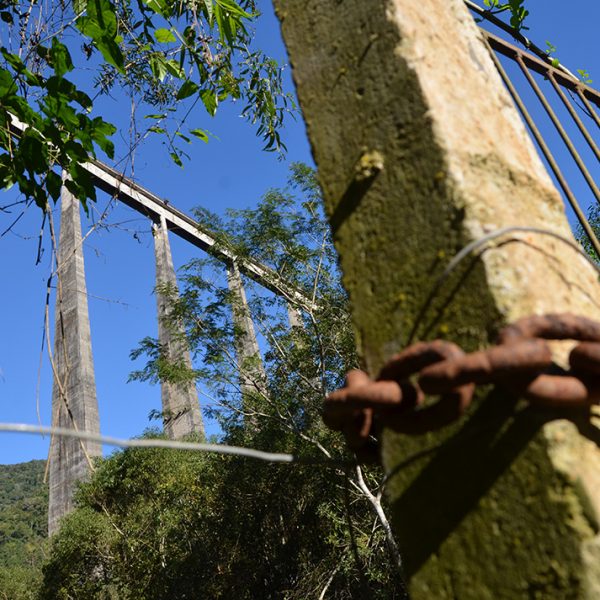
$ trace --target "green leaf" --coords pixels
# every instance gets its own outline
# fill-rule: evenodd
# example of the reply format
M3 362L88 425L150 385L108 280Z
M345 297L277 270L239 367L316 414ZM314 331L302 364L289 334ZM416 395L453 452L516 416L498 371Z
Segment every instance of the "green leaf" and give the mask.
M124 57L117 43L112 39L106 37L95 41L96 46L107 62L115 67L119 72L123 74L125 73L124 66Z
M180 65L179 62L173 59L169 59L165 61L166 68L169 74L179 79L183 79L185 77L185 73L183 69Z
M85 163L88 159L88 154L80 143L70 140L65 142L63 148L65 152L73 162L78 163Z
M24 76L28 84L32 86L38 87L42 85L42 80L28 69L27 68L19 56L8 52L5 48L1 48L0 51L5 59L13 68L16 72Z
M208 143L209 139L206 131L201 129L192 129L189 133L197 137L206 143Z
M251 18L251 14L245 11L233 0L216 0L217 4L232 15L247 19Z
M226 36L222 10L218 3L214 8L214 15L216 20L218 31L219 31L220 39L223 42Z
M60 176L53 171L48 171L46 175L46 188L51 197L56 201L57 201L60 196L61 189L62 185L62 180Z
M218 103L218 99L216 93L211 89L206 89L201 91L200 95L203 103L208 113L213 117L216 113Z
M119 72L124 73L124 58L122 53L116 40L117 36L117 27L116 10L113 4L108 0L87 0L86 5L86 15L80 16L76 21L76 26L85 36L89 37L108 63L115 67Z
M91 110L93 106L93 103L91 99L88 95L83 92L79 90L75 90L72 95L73 100L77 102L83 108L88 111L92 111Z
M577 69L577 72L581 81L586 84L589 85L593 82L588 71L584 69Z
M167 0L144 0L144 4L154 12L166 18L170 16L171 12L168 6Z
M191 80L186 80L179 89L176 96L176 100L182 100L194 94L199 88L197 84Z
M7 69L0 68L0 97L8 95L10 93L14 94L16 92L17 88L13 75Z
M210 25L212 26L213 18L213 0L204 0L204 3L207 19Z
M161 53L156 53L151 55L149 59L150 65L151 70L155 78L162 82L166 76L167 70L164 57Z
M555 53L557 49L550 41L546 40L545 42L547 47L546 52L547 54L551 54Z
M87 13L89 17L96 21L98 25L103 32L104 36L114 40L117 33L117 13L116 8L110 0L87 0Z
M94 135L104 135L102 136L113 135L118 129L112 124L103 120L101 117L96 117L92 122L92 124Z
M54 37L52 40L52 45L50 51L50 59L55 72L58 77L62 77L64 74L73 70L73 65L71 57L67 48Z
M174 34L168 29L163 28L157 29L154 33L156 40L160 43L169 43L176 42L176 38Z
M148 131L151 132L159 134L166 134L167 132L165 129L160 127L156 125L155 125L148 128Z
M79 163L71 163L68 170L71 177L77 184L78 193L76 194L81 202L87 214L88 208L86 202L86 198L89 198L94 201L96 200L96 188L89 172ZM64 184L68 186L69 180L66 180Z
M187 144L191 143L191 139L185 135L178 131L176 131L175 134L179 137L183 139Z
M37 173L44 173L48 168L48 149L38 134L29 129L23 134L19 143L19 150L22 156L27 159L28 170Z
M106 136L112 136L116 131L116 127L112 124L105 121L101 117L97 117L90 122L91 136L93 140L111 160L114 156L114 143Z
M180 167L183 168L183 164L178 154L174 152L172 152L171 151L170 156L175 164L176 164Z

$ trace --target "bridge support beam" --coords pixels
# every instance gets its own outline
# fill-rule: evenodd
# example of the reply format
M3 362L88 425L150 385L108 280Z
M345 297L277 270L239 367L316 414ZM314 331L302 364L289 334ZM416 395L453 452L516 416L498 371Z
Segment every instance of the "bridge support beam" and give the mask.
M386 359L412 340L445 337L469 351L489 344L500 325L524 315L568 311L600 319L600 285L591 266L569 246L535 233L508 235L454 271L426 311L422 311L435 281L454 254L487 233L508 226L537 226L571 238L563 206L495 69L481 35L461 0L275 0L289 54L351 306L362 364L375 376ZM415 438L383 431L383 461L389 477L386 487L413 599L510 600L600 597L600 455L597 429L588 419L575 423L523 406L505 392L483 390L468 417L438 432ZM564 364L565 348L556 348L556 360Z
M230 290L235 341L236 355L239 369L240 385L242 397L242 407L245 413L246 424L257 427L257 421L253 414L257 407L257 401L259 402L267 397L267 381L254 326L250 312L240 272L237 263L232 262L227 265L228 286Z
M182 363L186 368L191 368L191 357L183 328L169 318L171 313L170 302L178 291L165 218L161 217L160 222L153 226L156 266L156 289L159 335L159 341L165 358L172 363ZM164 431L172 439L178 439L194 433L204 439L204 427L199 405L197 390L194 381L179 383L161 381L161 393Z
M99 420L96 393L82 243L79 201L63 186L61 197L61 213L60 232L57 259L58 268L55 313L55 335L53 361L54 379L52 395L52 425L99 434ZM49 491L48 524L49 536L58 530L60 519L73 508L73 494L77 484L89 475L93 459L101 455L101 444L94 442L58 437L52 437L49 456Z

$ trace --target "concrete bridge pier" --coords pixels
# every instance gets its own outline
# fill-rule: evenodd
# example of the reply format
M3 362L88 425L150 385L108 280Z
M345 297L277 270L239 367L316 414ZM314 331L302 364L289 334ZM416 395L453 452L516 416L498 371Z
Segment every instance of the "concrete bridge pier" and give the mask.
M99 433L99 421L92 351L82 244L79 201L63 186L61 196L61 217L59 243L57 253L57 287L55 311L55 333L53 363L54 379L52 395L52 426ZM50 536L58 529L60 519L73 508L73 496L77 483L88 477L95 457L102 456L100 443L61 437L52 437L49 456L49 487L48 530Z
M190 369L192 364L183 326L170 319L172 295L166 291L177 291L177 282L171 252L166 221L162 216L160 222L153 226L156 266L156 289L159 335L159 340L166 359L175 363L179 362ZM178 439L191 434L196 434L204 438L205 432L194 380L180 383L161 381L161 393L164 431L172 439Z

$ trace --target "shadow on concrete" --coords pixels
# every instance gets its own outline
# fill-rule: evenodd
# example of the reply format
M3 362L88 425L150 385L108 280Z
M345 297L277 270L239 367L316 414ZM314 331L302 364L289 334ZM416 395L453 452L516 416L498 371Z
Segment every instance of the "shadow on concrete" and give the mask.
M397 517L395 527L398 539L412 551L405 554L405 574L410 579L439 547L524 449L548 420L557 418L556 411L551 414L537 410L529 406L519 411L515 411L517 400L510 398L504 390L494 389L480 403L471 417L459 432L436 448L436 455L398 499L394 502L393 511Z

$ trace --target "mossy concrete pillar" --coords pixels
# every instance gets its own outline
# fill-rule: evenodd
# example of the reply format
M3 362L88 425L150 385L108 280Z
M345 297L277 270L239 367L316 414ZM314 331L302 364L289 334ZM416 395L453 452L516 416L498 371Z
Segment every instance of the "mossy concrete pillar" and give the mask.
M524 315L568 311L599 319L600 288L592 267L570 247L552 238L534 233L507 235L459 268L440 290L430 308L420 315L435 279L460 248L492 231L512 225L538 226L571 237L562 204L493 65L476 25L461 0L275 0L289 54L351 306L358 345L365 368L374 375L388 356L413 340L443 337L472 350L489 345L501 325ZM413 599L555 599L600 597L600 540L597 535L600 498L598 430L588 418L573 422L531 409L504 393L482 389L467 418L437 433L414 438L383 432L383 463L389 474L388 497ZM558 360L564 360L564 346L555 348Z

